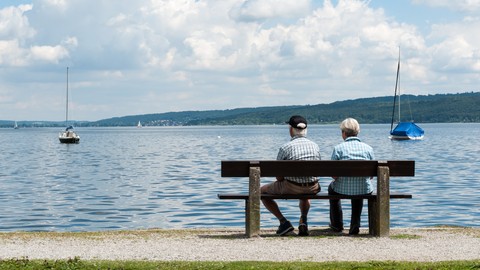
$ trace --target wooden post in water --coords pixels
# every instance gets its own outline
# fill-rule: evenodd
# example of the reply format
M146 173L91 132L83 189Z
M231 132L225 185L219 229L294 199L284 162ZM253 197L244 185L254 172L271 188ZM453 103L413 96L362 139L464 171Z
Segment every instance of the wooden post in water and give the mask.
M260 200L261 196L260 187L260 168L258 162L250 162L249 175L249 198L246 202L246 233L247 237L259 236L260 232Z

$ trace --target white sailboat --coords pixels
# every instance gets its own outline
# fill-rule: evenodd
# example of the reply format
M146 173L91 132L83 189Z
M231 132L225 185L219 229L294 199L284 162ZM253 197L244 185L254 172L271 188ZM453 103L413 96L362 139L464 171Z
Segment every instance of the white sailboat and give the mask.
M140 121L138 121L137 128L142 128L142 125Z
M19 128L16 120L14 123L14 127L12 128L17 129Z
M68 125L68 105L69 101L68 94L68 72L69 68L67 66L67 76L66 97L66 118L65 122L67 127L66 127L65 131L64 131L59 134L59 139L60 143L65 143L69 144L74 143L79 143L80 140L80 136L75 132L73 127L72 125Z

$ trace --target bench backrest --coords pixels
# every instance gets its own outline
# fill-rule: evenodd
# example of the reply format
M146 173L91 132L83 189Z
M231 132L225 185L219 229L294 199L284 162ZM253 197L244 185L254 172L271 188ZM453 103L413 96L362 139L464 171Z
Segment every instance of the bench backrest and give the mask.
M276 160L254 161L243 160L241 161L230 161L221 161L221 177L249 177L249 167L260 167L260 176L265 177L288 176L377 176L377 170L378 166L388 166L390 176L415 176L415 161L411 160L378 161L374 160L344 160L340 161L328 160L318 160L294 161Z

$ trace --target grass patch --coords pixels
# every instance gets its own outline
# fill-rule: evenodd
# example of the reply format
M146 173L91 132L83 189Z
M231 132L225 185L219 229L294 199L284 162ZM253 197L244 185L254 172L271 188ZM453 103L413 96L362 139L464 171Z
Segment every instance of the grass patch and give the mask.
M225 270L231 269L235 270L240 269L274 269L295 270L300 269L304 270L315 269L480 269L480 260L468 261L426 262L392 262L388 261L384 262L375 261L371 262L272 262L196 262L174 261L170 262L140 261L86 261L75 258L67 260L36 260L20 259L0 260L0 270L33 269L37 270L56 269L66 270L95 269L120 269L124 270L131 269L162 269L171 270L194 269L210 269L214 270L218 269Z
M243 228L232 229L226 228L224 229L157 229L135 230L102 231L90 232L0 232L0 239L18 239L22 240L39 239L87 239L94 240L111 239L116 237L121 238L148 238L152 237L173 238L193 237L227 239L237 239L246 238ZM476 237L480 237L480 229L476 228L455 226L434 226L434 227L418 229L422 231L443 232L466 234ZM333 238L347 236L344 234L333 233L327 229L318 228L310 230L311 234L308 238ZM277 238L274 230L264 230L260 233L262 238ZM407 234L412 232L397 232L400 234ZM371 237L366 234L362 234L361 237ZM294 237L285 237L288 238L296 238Z
M437 225L430 228L426 228L426 230L435 231L440 231L452 233L469 235L478 238L480 238L480 232L479 228L469 227L460 226L444 225Z
M210 235L236 232L232 230L219 230L197 229L148 229L146 230L130 230L108 231L82 232L4 232L0 233L0 239L24 239L24 240L41 238L56 239L72 238L81 239L102 239L114 237L121 237L125 238L134 237L143 237L160 236L163 238L173 238L194 236L203 235Z
M396 235L391 235L390 238L393 239L407 239L411 240L418 239L422 238L422 237L418 235L404 234L398 234Z

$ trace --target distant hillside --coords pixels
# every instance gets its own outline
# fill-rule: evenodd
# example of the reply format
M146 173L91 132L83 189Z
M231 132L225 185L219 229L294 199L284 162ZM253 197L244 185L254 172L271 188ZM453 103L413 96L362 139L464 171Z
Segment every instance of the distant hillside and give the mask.
M300 106L282 106L280 107L270 107L248 108L242 108L227 110L194 111L171 112L165 113L127 116L106 119L90 123L91 125L100 126L129 126L136 125L140 120L143 125L152 126L167 126L190 125L198 125L209 124L203 121L218 120L223 118L230 119L236 118L239 116L255 112L260 112L273 110L274 111L282 110L284 108L291 108L302 107ZM242 124L251 124L251 120L248 120Z
M328 104L243 108L226 110L192 111L172 112L155 114L135 115L105 119L93 122L75 122L74 126L135 126L139 121L146 126L210 125L246 125L281 124L293 114L304 115L311 124L332 123L337 123L348 117L354 117L362 123L390 123L392 115L393 96L365 98L360 99L340 101ZM401 95L402 109L402 121L413 120L418 123L463 122L480 122L480 92L471 92L467 93L426 95ZM64 126L64 122L21 121L17 123L21 127L42 126ZM0 127L13 127L13 121L0 121Z
M329 104L248 108L225 110L175 112L130 116L107 119L89 123L94 126L134 126L139 121L148 126L195 125L246 125L281 124L293 114L304 115L311 124L329 123L337 123L348 117L354 117L362 123L390 123L392 115L393 96L385 97L367 98L334 102ZM480 122L480 92L469 92L471 93L424 95L402 95L402 120L407 121L412 119L417 123L444 122Z

